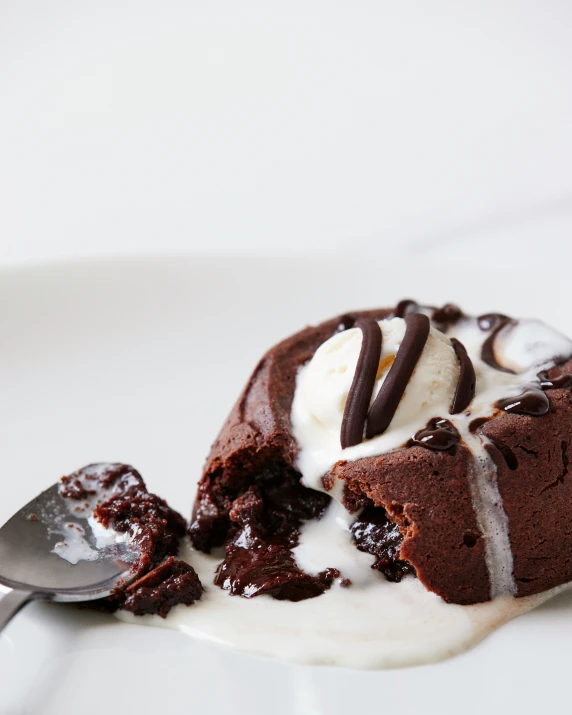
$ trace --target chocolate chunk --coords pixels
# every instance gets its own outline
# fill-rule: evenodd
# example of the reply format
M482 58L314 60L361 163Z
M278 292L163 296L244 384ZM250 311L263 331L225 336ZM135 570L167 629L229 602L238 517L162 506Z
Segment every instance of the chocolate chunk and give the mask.
M126 589L124 601L121 608L137 615L151 615L155 614L165 618L173 607L180 604L191 605L202 597L203 589L201 583L194 569L185 562L171 557L131 585Z
M253 485L244 493L233 501L229 511L230 528L225 549L225 557L217 572L214 583L233 594L251 598L265 593L279 600L297 601L321 595L340 574L336 569L328 569L316 575L308 575L298 567L291 551L298 544L299 530L304 521L321 517L330 500L327 495L304 487L299 483L299 475L289 467L276 465L273 470L266 470L255 477Z

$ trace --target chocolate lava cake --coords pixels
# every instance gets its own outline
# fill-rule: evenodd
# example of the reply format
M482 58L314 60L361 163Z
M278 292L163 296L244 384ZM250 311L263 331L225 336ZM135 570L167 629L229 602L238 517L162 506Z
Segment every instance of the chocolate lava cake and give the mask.
M335 583L351 588L351 583L336 568L309 575L298 566L293 553L306 522L321 519L333 499L341 501L352 516L350 535L358 549L372 554L372 567L391 582L414 577L449 603L472 604L502 595L528 596L572 580L572 529L568 527L572 502L572 481L568 474L568 448L572 437L571 342L539 321L512 319L499 313L470 317L451 304L437 310L408 300L395 307L349 313L302 330L270 349L260 360L211 449L198 490L190 531L193 547L205 552L224 547L215 583L234 594L249 597L265 594L294 601L318 596Z

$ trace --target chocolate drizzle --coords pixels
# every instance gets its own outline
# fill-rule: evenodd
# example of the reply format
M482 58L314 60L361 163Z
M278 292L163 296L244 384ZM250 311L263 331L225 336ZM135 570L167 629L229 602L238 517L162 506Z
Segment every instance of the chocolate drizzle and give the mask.
M446 333L450 327L463 317L463 312L459 307L451 303L447 303L441 308L435 309L431 316L431 320L440 331Z
M428 422L426 427L418 431L409 442L407 446L420 446L437 451L443 451L452 450L459 443L460 439L459 433L452 423L447 420L439 418L434 418Z
M371 397L374 386L382 348L382 333L378 323L372 319L364 319L357 322L355 326L362 330L362 343L355 372L344 410L340 438L342 449L361 443L363 437L364 427Z
M451 338L451 343L459 361L460 372L450 412L450 414L457 414L465 409L470 403L474 397L476 384L476 374L471 360L463 344L455 338Z
M416 313L420 307L418 303L411 299L402 299L397 305L394 312L394 317L405 318L405 316Z
M368 414L366 428L366 438L371 438L384 432L391 422L423 350L430 331L430 322L427 316L415 313L405 316L406 328L405 335L398 351L395 359Z
M572 386L572 375L567 373L551 379L548 375L548 371L542 371L537 376L540 382L540 387L542 390L557 389L564 389Z
M501 365L496 359L494 351L494 344L498 333L506 326L514 321L506 315L498 313L491 313L482 315L478 317L478 324L482 331L492 330L490 334L483 344L481 350L481 359L490 366L498 370L515 375L514 371Z
M431 313L431 320L435 327L442 332L446 333L450 327L463 317L463 312L459 307L451 303L447 303L440 308L431 308L427 306L422 306L412 299L403 299L397 305L394 311L394 317L404 318L408 315L418 313L422 311Z
M509 413L533 416L541 416L546 414L550 408L550 403L548 398L542 390L534 389L530 389L515 397L501 399L495 404L501 409Z
M479 417L472 420L469 424L469 431L472 433L476 433L481 427L492 419L492 417L489 416L485 417Z

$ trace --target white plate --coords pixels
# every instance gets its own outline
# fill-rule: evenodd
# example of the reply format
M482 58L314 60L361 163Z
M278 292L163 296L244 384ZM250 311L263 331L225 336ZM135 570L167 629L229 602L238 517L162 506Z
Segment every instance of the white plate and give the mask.
M166 259L65 265L3 272L0 283L1 376L0 522L61 475L89 462L119 460L135 464L151 487L187 516L190 512L194 486L209 446L258 357L268 345L303 325L354 307L391 304L408 294L428 302L454 300L472 311L499 309L510 313L539 315L572 334L563 270L558 267L549 275L535 266L496 266L488 255L473 260L443 261L429 270L425 260L417 264L280 259ZM568 699L569 663L567 643L572 635L571 598L564 596L504 627L471 652L442 664L398 671L368 672L301 666L256 658L189 638L177 632L127 625L113 618L49 604L31 604L12 622L0 639L0 715L87 715L126 708L139 715L185 712L259 714L337 715L363 708L404 713L531 713L561 706Z

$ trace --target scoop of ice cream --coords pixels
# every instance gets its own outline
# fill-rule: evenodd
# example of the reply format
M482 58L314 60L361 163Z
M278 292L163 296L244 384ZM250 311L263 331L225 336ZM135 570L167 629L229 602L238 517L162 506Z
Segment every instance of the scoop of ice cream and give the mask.
M335 335L320 346L309 363L300 375L297 387L298 407L304 408L309 418L317 425L339 437L344 409L356 368L362 341L361 329L353 328ZM419 424L419 415L428 412L447 416L459 375L459 364L449 338L432 327L420 359L409 382L388 430L411 424ZM373 401L386 377L405 334L405 321L401 318L394 318L379 321L382 334L382 349L377 376L372 396Z

